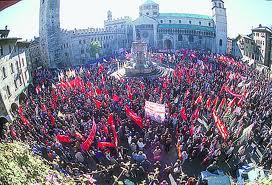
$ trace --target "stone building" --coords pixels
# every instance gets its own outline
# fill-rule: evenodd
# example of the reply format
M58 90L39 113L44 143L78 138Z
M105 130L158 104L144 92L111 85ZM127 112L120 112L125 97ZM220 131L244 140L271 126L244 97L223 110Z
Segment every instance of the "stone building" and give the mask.
M34 40L30 41L29 50L29 56L32 70L33 69L37 69L41 67L45 67L41 61L41 57L39 37L35 37Z
M196 49L204 49L219 53L226 53L227 49L227 18L223 0L212 0L212 16L183 13L161 13L159 5L151 0L148 0L139 7L139 16L135 21L128 17L113 19L112 11L108 11L107 18L104 22L104 28L97 29L97 28L66 30L60 29L60 0L50 1L52 0L41 0L40 5L40 39L41 61L49 67L53 68L84 64L91 59L89 52L90 42L97 41L101 43L103 55L121 50L125 48L129 49L133 41L139 40L146 41L150 50L175 50L183 48Z
M245 60L253 62L258 62L256 63L261 64L271 68L272 58L271 47L272 49L272 31L270 28L259 25L259 27L252 29L252 33L249 35L238 35L232 42L232 50L231 54L236 57L242 58Z
M28 59L26 51L29 45L29 42L20 41L20 38L9 38L8 36L9 30L5 29L6 30L0 30L0 80L0 116L8 120L12 120L12 111L17 109L19 104L25 97L25 91L31 81L30 71L29 69L30 65Z

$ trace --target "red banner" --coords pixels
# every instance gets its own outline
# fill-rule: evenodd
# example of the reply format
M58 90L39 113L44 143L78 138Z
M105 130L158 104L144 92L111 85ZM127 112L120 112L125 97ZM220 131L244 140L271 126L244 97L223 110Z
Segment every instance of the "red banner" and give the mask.
M70 136L62 135L58 134L56 137L56 138L59 142L66 143L70 143L71 141L69 137Z
M85 141L81 146L83 150L87 151L92 144L96 134L96 123L94 121L93 119L93 122L92 129L88 137Z
M140 117L130 109L129 109L127 105L125 105L125 109L127 116L131 118L140 128L143 128L144 127L142 123L142 118Z

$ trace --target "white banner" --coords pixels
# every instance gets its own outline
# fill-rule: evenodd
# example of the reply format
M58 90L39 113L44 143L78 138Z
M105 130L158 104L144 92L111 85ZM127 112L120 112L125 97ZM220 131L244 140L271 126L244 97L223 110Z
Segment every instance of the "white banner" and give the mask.
M153 102L147 101L145 103L145 116L152 119L153 120L161 123L164 122L165 119L166 109L164 104L158 104Z

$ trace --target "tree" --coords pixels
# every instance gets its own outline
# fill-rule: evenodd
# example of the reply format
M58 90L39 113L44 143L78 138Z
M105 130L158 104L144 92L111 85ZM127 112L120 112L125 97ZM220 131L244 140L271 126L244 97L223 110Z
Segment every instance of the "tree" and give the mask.
M90 53L90 56L93 58L95 58L97 54L100 54L101 46L100 42L98 41L92 41L90 44L90 51L89 49Z
M51 169L51 167L43 162L38 156L34 156L30 150L30 148L28 145L18 142L12 143L0 143L0 167L1 165L0 172L0 184L14 185L23 184L33 184L36 182L42 184L51 184L50 182L55 181L52 183L59 181L64 182L69 185L76 184L74 179L69 178L65 177L55 170ZM53 177L54 174L54 179L50 178Z

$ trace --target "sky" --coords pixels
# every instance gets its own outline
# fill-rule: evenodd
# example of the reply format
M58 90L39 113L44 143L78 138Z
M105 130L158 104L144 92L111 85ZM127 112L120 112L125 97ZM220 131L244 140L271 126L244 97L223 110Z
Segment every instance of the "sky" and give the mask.
M146 0L67 0L61 0L60 16L61 24L61 28L70 30L76 28L103 27L103 23L107 16L107 11L111 10L114 18L129 16L134 19L137 18L139 5L143 3ZM228 36L232 38L236 37L239 34L249 34L251 29L258 26L260 24L268 26L272 26L272 1L260 0L224 0L227 9L228 29ZM39 35L39 10L40 0L22 0L22 1L0 12L0 29L4 29L6 24L11 31L9 36L14 37L18 37L30 40ZM160 5L160 12L167 13L192 13L208 15L212 15L211 6L211 0L153 0Z

